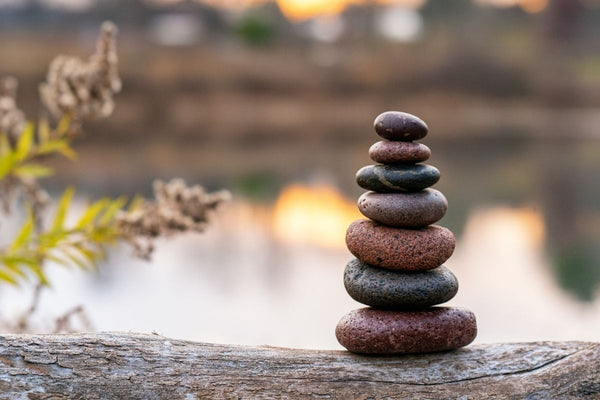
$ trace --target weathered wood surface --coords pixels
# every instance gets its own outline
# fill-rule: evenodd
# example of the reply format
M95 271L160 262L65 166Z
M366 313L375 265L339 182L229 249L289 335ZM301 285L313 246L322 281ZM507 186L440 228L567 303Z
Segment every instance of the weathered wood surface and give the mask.
M600 399L600 343L574 342L549 342L510 344L476 345L450 352L416 356L390 357L370 357L353 355L343 351L296 350L283 348L230 346L175 340L153 335L104 333L65 335L0 335L0 399L146 399L271 398L394 399Z

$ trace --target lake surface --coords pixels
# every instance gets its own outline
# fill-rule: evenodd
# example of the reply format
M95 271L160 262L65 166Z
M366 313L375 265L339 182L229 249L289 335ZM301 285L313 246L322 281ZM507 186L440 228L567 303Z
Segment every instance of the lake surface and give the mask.
M151 264L133 259L126 247L111 252L109 260L93 273L48 266L53 287L44 292L34 320L37 331L52 331L54 317L81 303L94 330L157 332L165 336L220 343L261 344L307 348L340 348L334 337L334 327L343 314L360 306L345 293L342 281L344 266L352 257L344 246L344 229L359 216L355 202L361 191L353 182L354 171L370 162L366 152L371 142L361 141L304 152L307 158L295 167L286 154L296 154L283 144L271 154L281 168L239 169L223 176L219 166L186 176L188 181L209 182L209 186L233 188L234 200L220 210L205 233L159 242ZM449 200L450 210L439 224L450 228L457 235L457 249L446 265L454 271L460 282L459 294L448 304L473 309L479 324L478 342L546 340L600 340L600 300L597 293L600 280L600 140L596 138L555 136L546 139L509 135L482 138L453 138L425 140L434 153L430 162L442 171L442 179L436 186ZM110 161L92 175L87 172L94 167L94 153L81 150L89 160L76 179L81 189L79 204L102 193L121 192L126 186L135 191L152 176L168 176L167 172L148 171L148 176L120 174ZM3 318L13 317L26 308L31 296L24 290L2 287L0 302ZM210 148L166 147L162 151L162 158L187 160L195 150L198 158L212 157ZM251 164L259 152L253 149L220 154L221 159ZM1 227L4 242L18 218L11 218ZM125 158L128 150L115 148L109 159ZM191 160L176 168L194 167ZM52 183L60 190L62 182L59 178Z

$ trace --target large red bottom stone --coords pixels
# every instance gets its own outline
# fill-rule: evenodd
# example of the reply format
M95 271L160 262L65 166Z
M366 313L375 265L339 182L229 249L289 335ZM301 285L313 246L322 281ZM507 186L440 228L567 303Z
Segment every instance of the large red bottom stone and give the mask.
M464 309L443 307L434 307L421 311L394 311L365 308L354 310L342 317L336 328L336 336L340 344L353 353L368 354L403 354L436 352L459 348L467 345L473 341L477 334L476 319L472 312Z

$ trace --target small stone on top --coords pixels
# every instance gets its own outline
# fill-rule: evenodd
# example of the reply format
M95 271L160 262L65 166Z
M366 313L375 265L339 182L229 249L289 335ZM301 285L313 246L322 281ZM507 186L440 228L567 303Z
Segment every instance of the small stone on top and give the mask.
M374 120L374 127L377 134L383 138L393 141L407 141L407 142L424 138L428 132L428 128L425 122L413 115L407 113L395 111L389 111L381 114Z

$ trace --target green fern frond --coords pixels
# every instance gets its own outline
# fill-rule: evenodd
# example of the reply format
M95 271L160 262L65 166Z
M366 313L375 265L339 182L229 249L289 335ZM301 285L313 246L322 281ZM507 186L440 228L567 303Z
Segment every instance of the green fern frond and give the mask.
M40 120L37 129L37 142L35 136L35 127L33 123L27 123L16 144L12 146L6 134L0 133L0 180L13 176L23 179L30 178L40 178L52 175L54 171L49 167L42 165L37 161L42 157L54 154L58 154L75 161L78 156L71 146L71 139L67 134L69 130L70 118L63 117L54 131L51 130L46 120Z
M31 211L27 217L17 235L9 248L0 251L0 281L16 284L32 275L43 285L48 285L48 280L44 273L44 266L46 262L51 261L63 266L75 266L86 270L95 268L98 262L106 258L108 247L115 244L123 237L116 227L116 217L128 202L124 196L113 200L105 198L92 203L86 208L73 226L67 226L67 218L75 192L73 188L67 188L63 193L57 205L53 221L51 225L47 230L40 233L35 233L35 219Z

